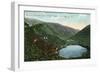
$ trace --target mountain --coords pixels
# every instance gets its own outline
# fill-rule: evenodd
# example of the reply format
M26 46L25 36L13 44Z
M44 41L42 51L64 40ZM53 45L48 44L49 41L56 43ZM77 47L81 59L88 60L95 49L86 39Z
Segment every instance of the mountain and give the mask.
M25 18L25 24L26 22L29 26L36 27L37 27L36 31L38 31L39 35L42 30L44 33L49 33L51 35L55 35L62 39L63 40L65 40L71 36L77 33L79 30L74 29L66 26L66 27L58 23L45 22L40 20L34 19ZM42 27L41 28L41 26L42 26Z
M31 18L24 18L25 23L26 23L30 26L40 23L44 22L43 21Z
M68 38L74 35L79 31L77 30L76 30L66 26L67 27L60 25L62 24L57 23L45 22L40 20L34 19L25 18L24 23L25 27L24 25L24 41L25 47L24 45L25 49L25 56L24 54L25 61L42 60L54 59L58 59L58 55L55 54L56 50L61 49L66 42Z
M70 38L78 43L76 44L80 44L80 45L89 49L90 49L90 25L87 25L86 27L73 36Z

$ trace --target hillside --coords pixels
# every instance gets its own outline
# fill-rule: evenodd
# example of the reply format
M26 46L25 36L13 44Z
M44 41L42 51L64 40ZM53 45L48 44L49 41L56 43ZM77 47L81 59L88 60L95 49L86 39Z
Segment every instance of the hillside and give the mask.
M33 60L32 61L37 59L38 60L46 60L51 59L49 60L55 59L59 59L57 54L55 52L62 47L63 47L66 42L68 38L74 35L79 31L74 29L73 29L69 27L65 27L60 24L56 23L45 22L39 21L41 20L32 19L27 21L27 19L26 18L24 22L25 26L24 29L25 33L24 31L24 36L25 42L24 40L25 48L25 61L29 61Z
M77 44L82 45L82 46L87 48L90 49L90 25L87 26L76 34L69 39L71 39L77 42Z
M33 27L37 27L37 29L35 28L37 33L37 30L40 35L40 31L43 31L44 33L48 33L52 35L56 35L58 37L63 40L65 40L71 36L77 33L79 30L74 29L66 26L66 27L61 25L61 24L56 23L46 22L40 20L34 19L25 18L25 23L29 24L28 25ZM42 27L41 28L41 26L42 26ZM44 29L45 29L45 30L44 31Z

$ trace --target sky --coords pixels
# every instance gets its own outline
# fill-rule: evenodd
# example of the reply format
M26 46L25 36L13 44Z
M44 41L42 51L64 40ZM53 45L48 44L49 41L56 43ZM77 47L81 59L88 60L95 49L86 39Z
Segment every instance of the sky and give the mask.
M42 12L38 11L25 11L24 15L26 19L27 18L31 18L36 19L47 22L51 22L58 23L62 25L71 27L72 28L80 30L84 28L85 27L90 24L90 14L82 13L74 13L60 12L46 12L40 11Z

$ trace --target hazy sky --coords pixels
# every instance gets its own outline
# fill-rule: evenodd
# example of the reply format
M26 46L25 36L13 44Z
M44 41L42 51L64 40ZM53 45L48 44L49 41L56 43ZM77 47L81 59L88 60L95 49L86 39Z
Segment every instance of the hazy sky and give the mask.
M84 14L80 13L82 14L76 13L72 13L58 12L42 12L36 11L38 12L34 11L36 12L32 11L25 11L24 15L25 13L25 18L32 18L37 19L48 22L53 22L62 24L62 25L71 27L77 29L81 30L82 29L86 26L90 24L90 14Z

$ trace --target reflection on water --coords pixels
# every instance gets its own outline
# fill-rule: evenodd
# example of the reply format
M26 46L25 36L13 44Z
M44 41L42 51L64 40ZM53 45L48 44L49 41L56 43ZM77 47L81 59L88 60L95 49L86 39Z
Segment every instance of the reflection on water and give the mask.
M59 56L66 58L74 58L81 57L83 53L87 52L87 49L79 45L70 45L66 47L61 49L59 52Z

